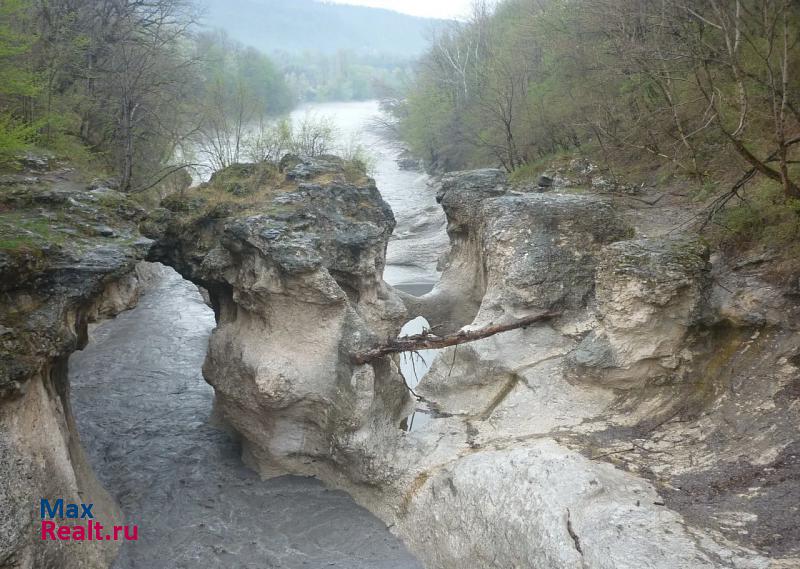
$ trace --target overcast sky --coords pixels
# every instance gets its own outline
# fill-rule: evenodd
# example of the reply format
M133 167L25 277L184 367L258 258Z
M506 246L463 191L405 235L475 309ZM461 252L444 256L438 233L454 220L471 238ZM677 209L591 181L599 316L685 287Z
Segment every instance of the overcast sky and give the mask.
M418 16L441 18L461 18L469 14L472 0L327 0L334 2L384 8Z

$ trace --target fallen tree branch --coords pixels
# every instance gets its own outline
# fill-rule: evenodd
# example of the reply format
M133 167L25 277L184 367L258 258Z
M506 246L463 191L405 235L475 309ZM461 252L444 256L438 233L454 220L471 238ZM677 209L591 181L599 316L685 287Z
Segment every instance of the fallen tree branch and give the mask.
M517 320L506 324L491 325L475 330L463 331L440 337L429 332L395 339L366 351L353 353L351 357L352 362L357 365L365 364L393 353L412 352L424 349L439 349L471 342L492 336L496 334L520 328L524 328L538 322L549 320L560 315L560 312L545 312Z

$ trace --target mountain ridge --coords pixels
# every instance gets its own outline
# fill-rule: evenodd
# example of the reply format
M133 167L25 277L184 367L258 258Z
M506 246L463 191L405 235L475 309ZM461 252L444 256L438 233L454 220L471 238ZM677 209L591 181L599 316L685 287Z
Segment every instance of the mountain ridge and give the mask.
M330 54L341 50L367 54L386 54L400 56L415 57L426 49L430 32L446 24L446 20L424 18L380 8L319 2L310 0L205 0L203 23L212 28L222 28L239 41L268 53L282 52L295 53L314 51Z

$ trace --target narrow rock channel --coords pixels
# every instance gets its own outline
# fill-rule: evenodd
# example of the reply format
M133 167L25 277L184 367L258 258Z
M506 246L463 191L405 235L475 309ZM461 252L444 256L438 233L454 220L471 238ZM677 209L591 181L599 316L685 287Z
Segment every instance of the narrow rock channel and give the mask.
M73 406L82 440L99 479L121 505L129 524L139 525L139 541L124 543L115 569L143 569L286 568L409 569L422 567L378 519L341 492L328 490L315 480L288 476L262 481L241 463L239 446L228 434L209 425L214 390L204 382L200 371L214 319L212 311L205 305L195 286L182 279L171 269L144 295L136 308L96 327L89 345L70 359Z

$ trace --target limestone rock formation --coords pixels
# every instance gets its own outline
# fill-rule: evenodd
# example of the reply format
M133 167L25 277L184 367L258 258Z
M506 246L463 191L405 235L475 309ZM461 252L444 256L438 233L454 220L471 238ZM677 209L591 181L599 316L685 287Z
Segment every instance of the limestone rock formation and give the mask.
M439 193L451 244L440 284L422 298L399 293L383 282L387 245L395 219L372 181L358 166L330 155L312 159L290 156L278 164L237 164L216 173L209 183L166 197L163 208L147 215L125 196L101 184L88 184L71 170L0 178L0 330L0 503L0 568L107 567L115 548L104 541L72 549L39 540L32 507L40 497L92 502L104 525L121 517L116 505L96 481L83 456L70 409L66 358L88 340L91 323L130 307L156 268L139 264L142 257L167 263L204 290L218 320L202 371L215 390L218 416L242 435L245 460L264 476L288 473L312 474L350 493L394 528L430 569L523 567L771 569L796 566L800 555L798 428L800 424L800 310L793 292L769 282L759 268L764 259L732 263L710 254L696 235L664 235L619 200L583 192L520 191L497 169L445 175ZM416 390L432 419L410 433L400 430L414 403L394 355L357 366L350 356L396 336L404 321L425 315L436 334L506 323L547 311L559 312L557 318L443 350ZM649 237L636 235L632 227L647 229Z
M549 195L513 192L501 170L479 170L449 174L443 179L438 198L447 216L451 248L441 281L434 290L421 301L405 297L411 309L450 329L456 329L473 321L485 324L502 315L513 315L536 309L569 309L584 306L594 287L594 269L596 253L603 245L624 238L630 231L609 204L597 198L567 194Z
M86 542L75 548L51 541L42 541L38 507L40 499L93 503L97 521L108 526L120 519L120 512L108 493L97 482L83 454L70 407L67 362L70 353L86 344L90 322L109 317L135 304L140 290L140 281L150 269L134 269L151 243L139 235L136 225L144 212L130 200L117 192L89 188L78 172L63 168L43 173L4 176L0 196L0 291L4 297L0 309L0 510L0 565L3 569L80 567L89 569L108 567L117 547L113 542Z
M382 279L386 247L395 222L391 211L381 197L373 181L351 165L332 156L311 160L292 157L282 160L281 170L267 164L233 166L216 174L209 183L185 197L195 205L187 212L182 202L167 202L172 210L148 230L159 240L150 257L171 264L188 279L207 288L218 319L204 367L205 378L215 388L217 409L244 438L246 459L262 473L314 472L333 462L373 483L382 475L352 467L350 463L369 464L372 450L362 443L393 435L410 395L390 361L375 368L368 366L354 367L349 360L350 352L397 333L405 318L405 307Z
M674 379L680 373L681 363L692 355L682 352L691 327L701 323L706 313L710 288L710 266L707 249L695 240L662 238L625 241L614 244L604 249L597 273L596 317L600 322L569 357L577 371L576 376L617 386L643 386L648 381Z
M634 569L677 568L708 569L722 567L751 568L766 567L765 563L745 551L729 549L686 525L677 513L659 506L661 498L646 481L601 462L594 462L545 438L509 449L477 452L443 467L428 479L411 501L403 528L422 555L427 567L546 567L550 569L594 568L601 569Z
M767 568L770 562L753 548L757 543L738 538L685 504L660 482L657 465L634 450L658 444L648 437L677 416L691 421L716 401L716 380L699 379L721 363L710 356L723 340L740 349L743 332L721 337L715 330L749 321L736 316L735 300L716 293L706 249L690 236L656 240L635 237L625 214L609 200L586 194L519 192L496 169L452 174L443 178L438 198L446 214L451 247L440 284L423 298L396 293L381 280L393 218L371 181L334 157L311 160L291 157L277 168L267 165L237 165L217 174L209 184L172 202L147 231L158 241L150 258L166 261L207 290L219 319L203 372L216 391L219 411L244 438L246 459L264 475L308 472L346 489L395 528L429 567L528 567ZM347 356L395 333L404 319L423 314L438 333L501 323L546 310L563 313L553 321L444 350L418 389L437 416L420 430L405 434L397 428L408 410L409 397L393 358L355 367ZM772 450L786 448L793 440L788 430L771 440ZM619 468L606 463L618 455L626 457ZM693 451L677 451L676 465ZM687 485L697 480L686 468Z
M754 332L745 328L727 340L715 331L724 317L713 307L714 285L706 248L690 235L654 240L635 238L625 218L631 215L608 201L590 195L521 193L504 184L502 174L482 172L452 174L442 197L453 249L441 283L426 298L405 298L411 316L423 314L434 329L482 326L546 309L562 309L563 315L551 323L443 350L417 390L439 416L405 437L392 459L402 456L409 472L393 484L401 489L390 517L429 567L726 567L770 567L766 554L775 550L731 532L714 520L723 516L721 499L703 517L678 490L660 482L671 465L686 464L682 484L722 476L728 465L711 475L707 467L689 466L694 451L711 460L710 440L685 448L675 428L664 426L675 418L694 423L698 435L710 426L727 441L718 449L721 457L735 449L721 411L698 421L696 414L713 409L718 396L719 365L744 348L736 339ZM766 451L768 465L792 447L793 437L782 430L749 445L754 456ZM750 520L757 519L756 508L725 490L725 503ZM467 301L470 311L456 312L452 295ZM755 400L755 385L746 396L730 396L741 404ZM785 517L776 536L794 532ZM667 438L656 443L649 435L659 428ZM781 404L782 412L796 427L798 419ZM743 428L741 411L732 430ZM778 558L797 554L785 548ZM713 364L717 376L707 378Z
M217 173L209 184L165 201L167 209L151 217L145 231L157 241L149 257L175 266L186 278L207 289L218 320L204 368L205 377L215 388L219 413L243 436L245 457L262 475L309 473L345 490L391 525L431 569L532 567L773 569L797 559L796 514L779 505L780 496L795 496L797 411L794 384L798 368L796 306L778 294L742 295L730 283L756 278L710 264L706 248L692 234L649 239L633 234L646 223L613 199L584 193L520 192L497 169L451 174L443 179L438 198L446 214L451 245L440 284L423 298L395 292L382 281L386 244L393 227L393 216L370 179L347 163L329 156L314 160L291 157L280 164L236 165ZM417 389L434 418L412 432L400 431L411 401L394 356L356 367L348 356L396 334L403 321L423 314L437 334L502 323L548 310L560 311L557 319L443 350ZM770 506L781 513L764 522Z
M606 245L630 235L630 229L609 203L595 197L564 194L512 193L501 171L492 170L451 174L443 186L442 204L448 217L452 246L449 263L437 288L421 299L408 299L409 309L443 328L487 325L545 310L563 310L573 314L586 307L593 297L595 286L595 270L601 250ZM459 408L480 406L501 394L516 377L517 368L532 366L534 358L547 358L563 351L570 343L547 338L546 343L554 342L555 347L548 347L536 338L544 332L530 329L448 350L443 354L458 353L458 358L441 357L432 377L422 388L436 401L447 391L455 397ZM463 298L478 300L470 315L463 314L461 319L453 318L454 310L443 314L442 307L453 305L463 308ZM502 348L509 338L525 338L531 348L523 351ZM440 408L449 412L458 411L449 403L441 399Z

